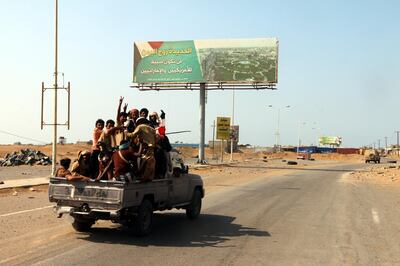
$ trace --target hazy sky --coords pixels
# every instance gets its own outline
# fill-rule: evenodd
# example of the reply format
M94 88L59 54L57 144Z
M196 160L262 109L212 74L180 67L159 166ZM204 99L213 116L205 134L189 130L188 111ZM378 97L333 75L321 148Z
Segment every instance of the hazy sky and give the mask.
M400 129L398 114L398 102L400 98L400 1L252 1L143 1L59 0L59 71L65 73L65 80L72 82L72 99L71 130L59 128L59 134L66 137L68 141L90 140L96 118L115 119L118 97L123 95L131 107L147 107L150 111L164 109L167 114L167 131L189 130L193 132L171 136L170 141L199 142L199 91L161 92L143 92L130 88L132 72L133 41L278 37L280 42L278 91L241 91L236 93L235 122L240 125L240 142L256 145L274 145L274 134L277 124L277 109L266 108L269 104L277 107L292 106L281 111L281 143L296 145L299 121L307 122L301 129L303 144L315 143L318 134L343 136L344 146L353 147L370 144L387 136L390 144L396 141L394 131ZM52 85L54 66L54 0L0 0L0 80L1 92L0 143L33 142L2 133L3 131L47 142L52 141L52 128L40 129L40 110L41 82ZM218 116L230 116L232 111L232 91L213 91L208 93L206 112L206 141L212 138L212 122ZM51 123L53 93L46 92L46 122ZM66 94L60 93L60 123L66 120L65 108Z

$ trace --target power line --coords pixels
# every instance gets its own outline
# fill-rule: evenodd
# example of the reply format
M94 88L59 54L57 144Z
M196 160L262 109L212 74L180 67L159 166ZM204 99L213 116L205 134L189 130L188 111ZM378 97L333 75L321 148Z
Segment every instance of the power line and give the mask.
M44 144L49 144L43 141L34 139L27 137L22 136L15 134L2 130L0 130L0 134L1 133L13 136L18 137L23 139L32 141Z

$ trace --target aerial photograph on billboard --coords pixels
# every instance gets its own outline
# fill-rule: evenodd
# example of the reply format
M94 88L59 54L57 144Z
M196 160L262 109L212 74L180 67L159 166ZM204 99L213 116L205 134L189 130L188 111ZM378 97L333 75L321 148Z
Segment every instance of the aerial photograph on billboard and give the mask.
M277 70L278 48L278 41L275 39L253 39L249 40L226 40L204 41L195 41L197 47L204 79L209 82L254 82L277 83Z

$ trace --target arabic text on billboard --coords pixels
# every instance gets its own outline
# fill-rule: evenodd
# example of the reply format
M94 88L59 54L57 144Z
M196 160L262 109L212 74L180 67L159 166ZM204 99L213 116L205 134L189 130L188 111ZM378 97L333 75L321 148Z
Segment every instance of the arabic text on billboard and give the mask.
M220 82L239 83L260 82L273 84L277 84L278 52L278 40L275 38L264 38L260 39L207 40L183 41L153 42L134 42L134 51L133 83L216 83Z

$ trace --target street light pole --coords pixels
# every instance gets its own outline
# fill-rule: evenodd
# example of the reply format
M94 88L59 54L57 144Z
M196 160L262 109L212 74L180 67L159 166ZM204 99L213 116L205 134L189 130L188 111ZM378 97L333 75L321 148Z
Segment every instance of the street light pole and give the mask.
M278 109L277 112L278 110L277 115L277 124L276 139L276 148L279 150L277 151L281 150L279 148L279 139L280 135L279 131L280 127L280 108L276 108Z
M299 150L301 143L300 133L301 129L301 125L305 125L307 123L300 121L299 120L298 127L298 140L297 151L297 155L299 154Z
M280 151L280 112L282 108L280 107L278 107L277 110L277 128L275 134L275 146L278 151ZM290 105L287 105L283 108L290 108ZM269 105L268 107L273 108L273 105Z
M314 128L313 126L312 130L315 130L315 135L316 133L315 138L315 142L316 140L315 145L317 148L319 145L319 136L318 138L319 132L319 127L317 126L318 124L317 122L313 122Z

